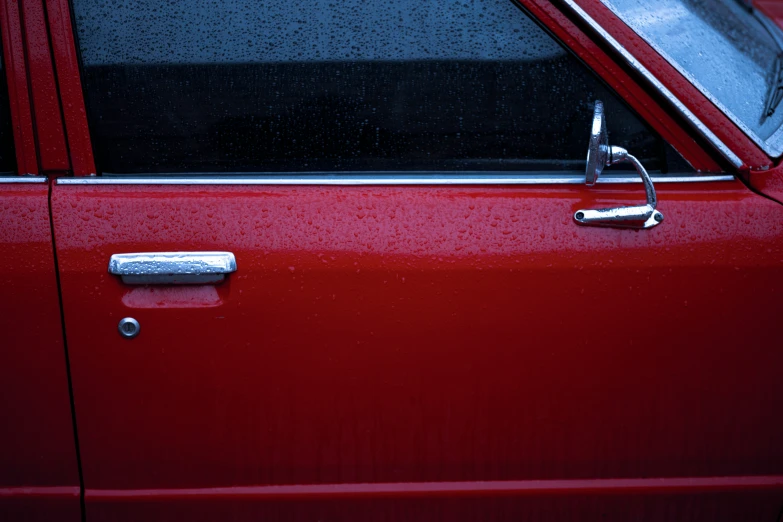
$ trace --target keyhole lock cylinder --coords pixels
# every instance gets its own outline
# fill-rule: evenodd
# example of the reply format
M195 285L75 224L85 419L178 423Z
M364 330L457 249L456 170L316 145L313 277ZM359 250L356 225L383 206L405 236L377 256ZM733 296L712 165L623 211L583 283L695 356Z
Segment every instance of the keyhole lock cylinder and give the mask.
M137 336L140 330L140 324L136 319L129 317L121 319L118 325L118 330L121 335L126 338L131 339Z

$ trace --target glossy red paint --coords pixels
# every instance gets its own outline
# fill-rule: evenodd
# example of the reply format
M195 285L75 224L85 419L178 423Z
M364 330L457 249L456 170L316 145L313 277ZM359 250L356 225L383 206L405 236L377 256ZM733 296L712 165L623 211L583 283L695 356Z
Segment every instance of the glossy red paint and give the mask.
M536 19L542 23L624 99L628 104L670 144L697 170L705 172L723 172L722 160L703 143L697 141L695 133L672 116L673 112L665 105L665 101L656 98L648 88L623 67L587 34L552 3L546 0L518 0Z
M21 5L26 48L25 46L29 79L41 172L46 173L52 171L67 171L70 167L67 148L62 124L60 107L55 80L46 22L46 16L42 0L22 0Z
M783 203L783 165L766 172L757 172L751 173L749 181L751 186L756 190L771 198Z
M783 289L783 206L750 192L738 182L658 186L663 225L644 232L578 227L571 218L576 209L640 200L641 186L431 187L55 186L52 201L87 502L91 520L227 517L245 518L278 512L205 492L203 504L142 499L143 491L266 486L657 478L783 476L782 428L783 388L775 386L783 358L777 347L778 297ZM237 255L238 271L216 287L161 287L146 296L106 272L113 252L229 249ZM480 503L484 518L500 518L566 508L512 494L513 499ZM783 494L760 486L733 492L734 505L777 513ZM720 501L695 487L677 494L694 518L708 518ZM621 520L631 507L666 506L621 495L598 503ZM117 334L117 322L128 315L140 320L141 335L129 341ZM471 500L425 503L431 513L447 512ZM313 507L350 516L367 503ZM597 506L584 498L574 505L589 515Z
M748 170L765 170L773 165L773 161L719 109L626 24L616 16L599 0L576 0L577 4L594 19L658 79L718 137L734 151L742 160L744 164L739 171L744 173Z
M8 89L16 155L17 169L20 174L38 174L38 164L27 80L27 70L25 60L24 43L19 13L19 6L17 0L1 0L0 5L0 23L3 42L3 61Z
M753 5L776 23L783 28L783 3L779 0L753 0Z
M55 59L59 94L64 117L73 176L93 176L96 171L94 163L91 143L85 108L71 20L69 6L67 0L46 0L46 7L53 54Z
M0 378L3 390L0 398L0 520L80 520L79 483L66 369L48 206L48 184L0 184L0 266L4 267L0 276Z

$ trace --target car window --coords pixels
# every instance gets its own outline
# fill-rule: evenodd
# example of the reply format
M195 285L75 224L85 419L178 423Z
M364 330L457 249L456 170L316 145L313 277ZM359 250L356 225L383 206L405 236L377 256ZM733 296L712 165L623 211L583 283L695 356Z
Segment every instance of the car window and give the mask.
M660 139L580 62L509 0L310 0L304 3L287 0L217 0L206 2L160 2L156 0L73 0L88 115L98 166L103 173L423 171L502 171L583 170L594 99L605 101L613 143L628 148L652 170L665 169L665 149Z
M2 47L0 47L0 88L0 175L5 175L15 173L16 169L16 162L13 135L13 131L10 110L9 96L5 76L6 73L2 59Z
M761 14L737 0L605 0L603 1L642 37L652 45L743 129L753 139L771 155L776 156L783 152L783 131L779 131L783 121L783 106L777 108L771 115L767 114L768 101L774 89L776 61L782 50L777 41L782 41L779 29Z

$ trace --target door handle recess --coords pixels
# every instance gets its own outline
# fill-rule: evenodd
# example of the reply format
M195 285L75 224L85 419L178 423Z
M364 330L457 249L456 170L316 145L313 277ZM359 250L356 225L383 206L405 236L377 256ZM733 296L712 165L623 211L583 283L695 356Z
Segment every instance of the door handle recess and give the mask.
M124 283L133 285L150 284L210 284L219 282L225 279L226 275L236 271L237 267L235 256L230 252L148 252L144 253L131 253L115 254L111 256L108 268L109 273L120 276Z

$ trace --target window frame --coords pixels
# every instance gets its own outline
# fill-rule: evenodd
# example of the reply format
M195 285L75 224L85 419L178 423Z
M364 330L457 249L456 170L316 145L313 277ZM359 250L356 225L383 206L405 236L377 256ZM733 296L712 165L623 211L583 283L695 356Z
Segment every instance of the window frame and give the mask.
M672 99L661 95L660 90L648 83L657 76L648 70L646 75L638 72L645 67L625 50L622 44L612 38L604 28L608 22L602 17L602 25L597 23L572 0L564 0L559 7L546 0L513 0L536 21L579 58L668 143L674 147L699 173L741 172L750 165L767 169L771 164L770 159L751 142L738 144L726 137L734 138L713 115L691 114L691 118L686 117L689 107L675 105L672 112ZM81 159L73 162L73 176L96 176L91 142L87 125L75 46L75 29L67 7L67 0L50 0L54 4L65 6L65 10L60 12L67 20L70 31L64 31L62 25L51 33L53 44L72 59L56 60L61 96L68 99L68 105L83 116L79 125L67 125L66 131L72 157ZM694 128L707 131L707 137L693 132ZM592 0L593 7L601 5L599 0ZM68 85L63 85L63 78L67 79ZM727 141L733 144L731 148L726 145ZM76 83L79 87L78 91L73 88ZM719 135L712 134L710 127Z
M633 151L650 171L683 172L690 170L654 129L566 45L536 20L529 10L512 0L481 2L453 13L444 3L431 3L423 13L420 9L385 22L377 34L398 35L428 19L436 26L432 43L408 45L406 36L357 53L320 48L320 54L297 55L299 37L278 36L285 50L271 57L261 50L216 40L216 49L205 53L187 34L172 35L173 43L182 40L182 51L173 55L155 54L147 59L138 44L126 52L121 42L133 38L126 32L112 38L111 28L125 20L137 20L150 4L101 25L106 12L98 1L74 2L81 47L83 85L100 175L293 175L307 171L330 174L373 172L478 174L556 172L576 172L584 170L585 138L594 99L609 104L614 143ZM311 17L309 39L319 42L327 36L343 43L351 35L375 41L375 29L366 20L349 29L319 22L322 16L342 18L348 12L322 3L313 13L272 9L281 20ZM252 22L251 40L260 29L278 30L265 24L266 11L240 1L231 12L247 12ZM187 8L158 17L162 24L171 24L169 17L198 20L202 13ZM167 39L153 26L141 40L160 49ZM364 13L370 21L383 22L385 11L372 9ZM225 27L211 22L202 28L208 36ZM475 21L486 13L491 22ZM222 9L213 7L209 20ZM298 88L308 84L330 86Z

